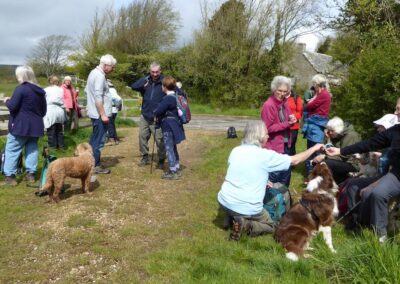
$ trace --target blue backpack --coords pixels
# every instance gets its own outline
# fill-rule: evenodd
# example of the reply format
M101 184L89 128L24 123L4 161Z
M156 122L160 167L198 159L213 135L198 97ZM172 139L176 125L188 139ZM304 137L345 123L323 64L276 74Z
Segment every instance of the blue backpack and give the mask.
M267 211L274 222L278 223L281 219L291 207L291 199L289 190L286 186L279 183L275 183L273 188L267 188L264 198L263 206Z

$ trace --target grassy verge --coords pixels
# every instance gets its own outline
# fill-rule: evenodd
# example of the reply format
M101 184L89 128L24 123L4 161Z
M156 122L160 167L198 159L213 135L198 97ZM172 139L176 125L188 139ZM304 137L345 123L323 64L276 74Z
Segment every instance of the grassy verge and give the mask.
M400 273L397 267L397 259L400 248L396 238L391 244L379 245L373 232L365 230L361 236L346 235L341 225L336 225L333 229L333 239L337 254L330 253L321 236L316 237L311 245L316 249L311 253L311 257L295 263L285 260L283 248L276 244L271 235L252 238L245 236L237 243L227 241L229 232L222 229L223 213L219 211L216 198L225 174L227 157L230 151L237 142L220 138L203 137L207 145L214 145L204 157L204 163L195 170L198 174L195 178L207 180L207 186L199 190L198 194L191 202L187 209L191 219L185 224L185 232L191 238L184 238L177 236L168 247L152 255L146 265L152 283L166 282L187 283L400 283ZM292 177L293 190L300 194L304 171L304 167L299 167L294 170ZM305 142L301 139L298 145L300 150L305 148Z

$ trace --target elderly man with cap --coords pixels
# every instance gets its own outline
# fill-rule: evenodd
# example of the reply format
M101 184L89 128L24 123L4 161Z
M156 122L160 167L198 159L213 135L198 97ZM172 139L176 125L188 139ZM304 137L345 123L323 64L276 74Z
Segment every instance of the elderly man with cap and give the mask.
M400 143L400 126L393 116L385 116L374 122L378 129L378 133L373 137L351 145L341 148L332 147L325 150L328 156L347 155L358 153L365 153L370 151L374 151L391 147L391 151L388 163L390 167L389 171L382 176L378 176L375 181L367 185L359 185L360 190L352 189L348 185L348 191L355 191L358 193L352 197L348 195L349 207L352 208L351 200L360 199L356 219L353 215L353 228L347 225L348 229L360 228L356 226L357 222L363 225L367 225L375 229L381 243L387 241L388 211L388 203L391 198L400 197L400 150L398 146Z
M72 78L69 76L65 76L63 82L62 87L64 94L64 106L67 113L68 119L67 121L66 119L65 125L67 130L73 130L78 129L78 117L79 107L77 99L79 92L79 90L74 88L72 84Z
M109 117L111 110L106 109L110 101L108 97L109 89L105 74L111 73L117 62L115 58L111 55L108 54L101 57L99 65L91 71L88 77L87 83L85 91L87 96L87 115L91 120L93 129L89 142L93 149L93 153L95 161L95 174L110 174L110 170L102 167L100 162L101 150L104 146L106 137L106 133L108 129Z

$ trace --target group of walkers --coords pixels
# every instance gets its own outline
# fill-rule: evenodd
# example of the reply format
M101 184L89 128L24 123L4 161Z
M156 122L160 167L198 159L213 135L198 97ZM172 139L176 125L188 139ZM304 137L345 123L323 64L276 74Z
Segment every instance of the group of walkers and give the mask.
M284 76L276 76L271 83L271 95L264 104L261 111L261 120L247 125L241 145L233 149L229 157L227 174L218 196L219 205L227 214L227 223L254 236L272 232L275 226L263 205L265 190L279 183L290 187L291 173L294 166L306 160L307 176L315 163L326 162L337 184L348 182L348 205L361 204L346 228L352 230L360 225L372 225L382 242L387 238L388 203L391 198L400 196L400 138L399 131L400 99L397 103L396 114L389 114L374 122L378 132L374 137L363 141L352 125L338 117L329 118L332 97L326 77L319 74L312 78L312 86L305 94L304 101L293 92L291 79ZM63 129L76 130L81 110L77 100L79 92L72 84L71 77L66 76L59 88L59 78L50 75L48 88L43 89L38 86L32 68L28 66L21 66L16 69L16 77L19 83L12 97L3 99L10 112L5 154L4 173L6 177L2 185L17 185L16 176L18 158L24 148L26 173L24 180L34 183L38 160L38 139L47 131L49 147L61 149L65 147ZM149 140L152 134L157 145L158 160L157 168L164 169L165 160L168 159L168 170L162 175L162 179L177 180L182 174L177 145L186 138L177 105L177 93L182 93L175 78L162 75L160 63L154 62L149 65L149 73L132 84L131 89L140 92L143 99L139 127L139 148L141 156L138 166L143 167L150 163ZM109 174L111 170L101 165L101 151L105 144L107 135L118 145L119 141L115 129L115 117L122 102L108 76L114 69L117 62L112 55L107 54L101 57L99 65L90 72L85 89L87 100L87 116L91 119L92 131L89 142L92 147L95 161L95 174ZM379 152L374 153L381 161L378 174L370 178L349 180L349 173L359 171L359 163L352 154L381 150L389 147L383 154ZM303 122L302 133L307 140L307 150L297 154L295 147L300 128L301 118Z
M0 185L17 185L16 177L18 160L24 149L26 174L23 179L30 183L34 183L38 162L38 139L43 136L46 128L48 140L48 147L56 149L62 149L66 147L64 139L64 130L73 131L78 129L78 120L81 115L81 108L78 102L79 90L73 86L71 76L65 76L61 85L58 77L53 75L48 78L49 86L44 89L38 86L34 72L30 66L19 66L16 70L16 77L19 84L16 88L11 98L4 98L5 104L10 111L10 115L5 153L4 171L5 179ZM139 145L141 156L139 166L149 165L149 149L148 144L151 134L155 135L158 151L158 169L164 169L165 158L168 159L169 168L161 178L171 180L178 179L182 174L176 145L185 139L184 129L180 122L177 107L176 92L182 92L177 86L176 80L170 76L163 77L160 64L153 62L150 66L149 74L132 84L132 89L140 92L143 98L142 113L139 128ZM107 140L119 145L119 139L116 132L115 119L122 105L122 100L111 81L106 77L114 70L117 60L111 55L107 54L101 57L99 65L90 72L85 89L87 101L86 112L91 121L92 127L89 144L92 146L95 163L94 174L108 174L112 171L101 164L101 151Z
M275 76L271 83L271 95L264 104L261 110L261 120L247 125L241 145L233 149L229 157L227 174L218 195L218 202L226 215L224 226L232 226L231 239L238 240L237 235L244 232L252 236L273 232L274 224L268 213L263 207L264 196L267 190L277 184L283 184L289 188L293 166L301 162L306 161L307 177L315 164L325 162L330 169L337 184L349 182L350 186L346 197L351 207L361 200L359 208L352 208L354 213L345 229L352 230L362 225L371 226L376 231L380 241L385 241L387 237L388 213L388 203L391 198L400 196L400 168L398 144L400 145L399 127L400 115L390 114L373 122L379 133L371 139L363 141L351 124L338 117L329 118L332 98L326 77L320 74L313 76L311 88L305 92L304 103L292 90L292 80L284 76ZM387 151L371 153L378 156L381 167L373 178L350 178L351 174L360 171L359 160L352 154L382 150L390 147L390 156ZM302 116L303 118L303 127L301 131L307 141L307 150L297 155L295 146ZM400 99L398 105L400 114Z

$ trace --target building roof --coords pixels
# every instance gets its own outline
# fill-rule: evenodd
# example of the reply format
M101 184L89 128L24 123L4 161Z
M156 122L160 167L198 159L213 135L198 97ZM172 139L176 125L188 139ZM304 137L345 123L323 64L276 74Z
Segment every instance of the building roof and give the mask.
M334 67L333 60L332 56L331 56L324 54L313 52L304 51L303 54L308 61L312 65L316 72L320 73L325 74L329 73Z

